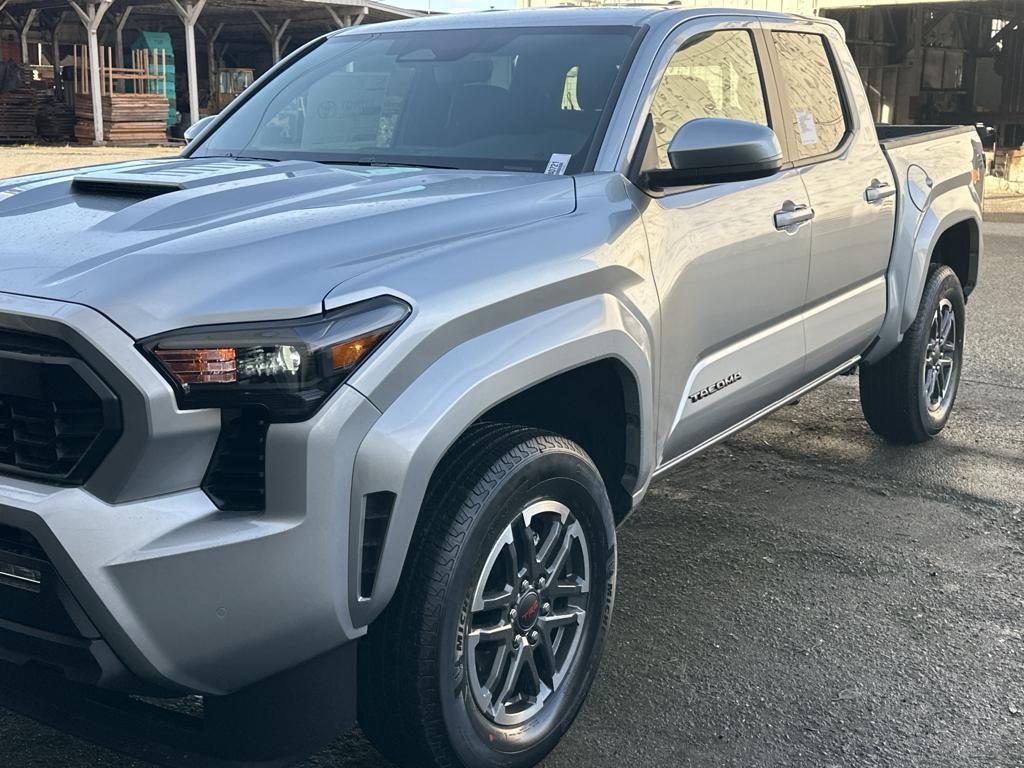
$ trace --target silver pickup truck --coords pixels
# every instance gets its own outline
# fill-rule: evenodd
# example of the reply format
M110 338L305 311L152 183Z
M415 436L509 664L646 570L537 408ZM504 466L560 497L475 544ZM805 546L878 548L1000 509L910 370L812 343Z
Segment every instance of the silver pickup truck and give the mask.
M56 689L84 713L96 702L127 717L159 698L203 697L187 746L237 761L276 759L310 749L357 719L374 744L401 765L529 767L546 756L575 718L594 679L611 618L616 572L616 530L658 475L839 374L858 372L866 422L884 439L910 445L936 436L950 417L961 372L966 300L975 284L981 248L982 149L972 127L877 127L839 25L826 20L722 10L633 7L464 14L355 28L318 39L283 61L197 134L180 157L0 181L0 701L45 715L38 698Z

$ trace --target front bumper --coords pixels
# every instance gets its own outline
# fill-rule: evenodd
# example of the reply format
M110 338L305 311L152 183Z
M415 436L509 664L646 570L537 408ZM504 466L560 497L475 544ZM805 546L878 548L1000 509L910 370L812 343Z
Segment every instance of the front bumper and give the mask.
M94 684L112 688L227 697L346 645L363 634L350 620L349 498L355 451L380 413L359 393L344 385L310 422L273 425L267 439L266 510L258 514L222 513L199 488L217 438L221 419L216 411L178 412L171 388L136 350L132 339L98 312L78 306L0 293L0 326L61 337L70 343L121 399L124 433L84 486L64 487L0 475L0 524L31 534L67 591L71 613L80 608L82 637L98 668Z

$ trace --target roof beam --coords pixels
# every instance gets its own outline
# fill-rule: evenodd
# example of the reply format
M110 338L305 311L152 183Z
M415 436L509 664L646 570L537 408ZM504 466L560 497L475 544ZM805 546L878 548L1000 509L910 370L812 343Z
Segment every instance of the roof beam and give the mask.
M253 10L252 12L262 28L267 38L271 45L272 59L272 63L276 65L280 61L282 48L281 43L285 33L291 22L291 18L286 18L281 24L273 24L266 19L259 11Z
M368 10L365 6L342 6L324 5L325 9L334 25L333 27L329 27L331 31L341 28L346 28L360 25L366 17ZM343 14L339 12L339 8L356 12Z

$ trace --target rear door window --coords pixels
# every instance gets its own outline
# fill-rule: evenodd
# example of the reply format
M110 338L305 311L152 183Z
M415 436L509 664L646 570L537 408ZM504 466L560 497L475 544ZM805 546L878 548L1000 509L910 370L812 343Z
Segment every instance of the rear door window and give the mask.
M786 102L787 120L791 149L795 160L803 160L831 153L840 146L849 129L842 93L824 37L819 34L773 31L772 38L780 67L780 90Z

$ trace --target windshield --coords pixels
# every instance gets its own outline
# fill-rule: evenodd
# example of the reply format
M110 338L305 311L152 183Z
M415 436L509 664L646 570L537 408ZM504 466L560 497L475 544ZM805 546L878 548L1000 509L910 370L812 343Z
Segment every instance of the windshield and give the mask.
M331 38L282 72L239 107L192 155L273 159L300 159L344 163L388 163L474 169L577 173L584 169L588 153L596 140L602 113L607 109L619 70L626 65L636 27L558 27L408 31L385 34L347 34Z

